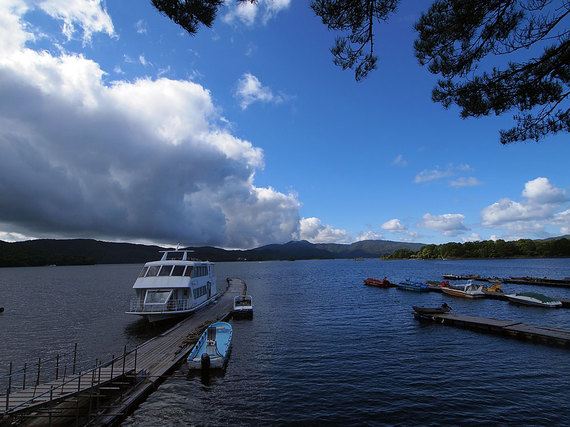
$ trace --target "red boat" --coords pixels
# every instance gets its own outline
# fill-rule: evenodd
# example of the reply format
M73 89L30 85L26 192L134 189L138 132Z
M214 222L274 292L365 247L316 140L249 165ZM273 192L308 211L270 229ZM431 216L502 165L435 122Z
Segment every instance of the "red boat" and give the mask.
M394 284L387 280L386 276L384 279L380 279L370 278L364 279L364 282L366 285L378 287L383 287L385 288L395 286Z

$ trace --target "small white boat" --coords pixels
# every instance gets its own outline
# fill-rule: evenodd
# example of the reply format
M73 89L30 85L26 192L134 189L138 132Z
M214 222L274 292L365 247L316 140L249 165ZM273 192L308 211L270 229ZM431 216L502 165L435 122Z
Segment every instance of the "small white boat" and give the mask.
M187 360L190 369L220 369L225 367L226 365L230 350L232 337L232 328L230 324L226 322L216 322L209 326L204 332L190 353Z
M557 308L562 306L562 302L558 300L554 299L538 293L528 292L524 292L526 293L510 294L506 296L508 300L514 303L519 304L534 306L544 307L549 308Z
M442 292L449 295L467 298L480 298L485 297L485 293L483 291L483 285L474 285L470 279L467 284L457 285L451 285L448 287L441 287Z
M162 251L162 258L158 261L147 262L140 273L133 286L136 296L130 303L130 309L127 313L146 317L150 323L188 315L218 298L216 280L213 267L214 263L191 259L192 250L176 250Z
M249 295L241 295L234 298L233 310L232 317L238 319L253 319L253 314L252 297Z

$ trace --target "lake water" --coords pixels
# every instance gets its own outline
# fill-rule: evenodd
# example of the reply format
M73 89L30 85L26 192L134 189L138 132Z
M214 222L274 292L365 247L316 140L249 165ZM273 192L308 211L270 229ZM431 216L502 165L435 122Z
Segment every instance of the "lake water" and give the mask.
M417 293L364 286L363 278L387 276L390 280L440 280L443 273L564 278L570 276L570 259L535 259L529 260L410 261L342 260L216 264L218 281L221 285L227 276L244 278L253 297L255 313L253 320L232 321L234 333L232 353L225 374L206 378L190 373L184 365L168 379L122 424L128 426L183 425L273 425L277 424L394 425L496 424L505 425L570 425L570 350L440 325L417 322L410 313L412 305L437 306L447 301L454 313L509 320L570 329L570 309L546 309L518 306L502 301L487 299L471 301L435 293ZM27 361L31 367L37 357L69 352L77 342L80 362L92 365L95 359L107 359L146 340L163 330L124 313L132 293L131 287L142 265L101 265L93 266L0 269L0 305L7 309L0 316L0 375L7 373L9 360L17 367ZM570 298L570 288L536 287L510 284L502 286L508 292L537 291L552 296Z

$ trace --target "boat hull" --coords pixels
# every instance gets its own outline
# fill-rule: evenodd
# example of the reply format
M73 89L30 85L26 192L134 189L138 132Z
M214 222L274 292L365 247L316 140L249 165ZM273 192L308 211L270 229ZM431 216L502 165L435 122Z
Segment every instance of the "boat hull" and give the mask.
M429 285L421 283L411 283L401 282L394 285L399 289L408 291L421 292L428 292L430 289Z
M385 288L396 286L394 284L390 282L386 279L382 279L366 278L368 279L364 279L364 283L369 286Z
M548 302L541 301L538 299L526 296L520 295L516 295L507 295L507 299L511 302L516 304L536 307L551 308L557 308L562 307L562 302L557 300L548 301Z
M450 288L443 288L442 291L444 293L453 296L467 298L472 299L477 298L481 298L485 297L485 295L481 290L480 293L476 293Z
M129 311L125 314L139 315L147 319L149 323L154 323L163 321L167 320L180 319L188 316L192 314L196 311L210 304L216 300L220 295L216 295L211 298L201 303L186 310L180 310L144 311Z
M253 319L253 312L252 297L248 295L243 295L241 296L236 296L234 299L234 304L232 312L232 317L235 319Z
M503 292L489 291L483 290L483 292L487 298L502 300L506 300L508 299L505 293Z
M447 313L452 310L451 309L447 304L443 304L442 306L438 307L424 307L414 306L412 307L416 313L423 315L428 315L443 314Z

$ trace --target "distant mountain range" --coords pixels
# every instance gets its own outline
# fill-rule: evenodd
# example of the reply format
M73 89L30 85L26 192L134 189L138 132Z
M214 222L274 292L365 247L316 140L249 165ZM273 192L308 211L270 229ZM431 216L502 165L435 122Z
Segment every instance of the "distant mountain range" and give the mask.
M163 248L158 246L124 243L116 243L87 239L72 239L68 240L40 239L12 243L0 241L0 267L19 266L63 265L100 264L141 263L158 259L159 253ZM247 250L229 250L213 247L190 247L194 250L196 258L213 261L223 261L317 259L352 258L375 258L390 254L399 249L410 249L416 252L425 245L421 243L410 243L379 240L368 240L349 244L314 244L307 241L293 241L283 244L273 244Z

